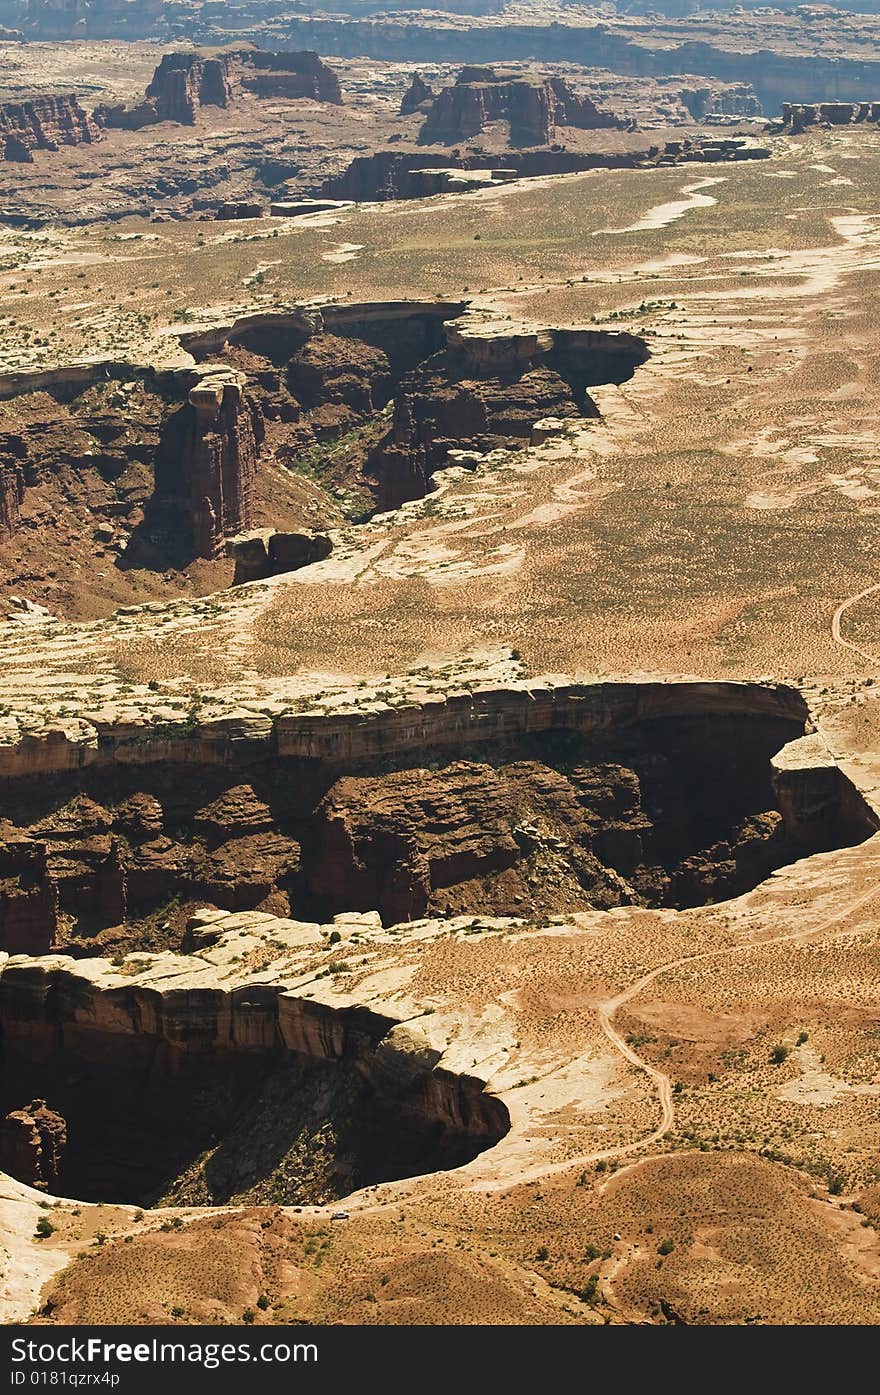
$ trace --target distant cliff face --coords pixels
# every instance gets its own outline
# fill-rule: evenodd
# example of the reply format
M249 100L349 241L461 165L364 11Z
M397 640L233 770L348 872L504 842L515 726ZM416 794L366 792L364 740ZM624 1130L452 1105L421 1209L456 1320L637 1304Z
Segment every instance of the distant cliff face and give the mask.
M164 120L194 126L202 106L226 108L245 92L261 97L306 98L336 104L343 102L336 74L313 52L267 52L244 50L213 54L196 50L184 50L164 54L146 91L144 101L131 106L100 107L95 115L104 126L135 130Z
M90 38L115 38L134 40L154 37L164 26L167 0L139 0L135 3L122 3L118 0L22 0L20 22L27 38L44 40Z
M15 102L0 104L0 156L8 162L32 162L34 150L55 151L62 145L89 144L100 138L100 129L80 105L75 95L47 95L19 103Z
M342 95L338 79L334 71L326 65L315 51L287 52L248 51L233 57L240 63L240 78L243 88L262 97L308 98L337 105L342 104Z
M834 126L880 122L880 102L823 102L807 104L784 102L781 109L782 121L792 134L797 134L812 125L827 125Z
M420 135L421 141L456 141L477 135L494 121L505 121L509 124L511 145L543 145L553 140L558 124L583 129L620 128L624 124L609 113L600 111L588 97L577 97L561 78L540 79L483 67L464 67L454 85L442 89L428 110Z
M323 54L425 63L458 63L479 60L577 63L623 75L661 77L684 75L752 85L766 114L776 113L782 100L873 100L880 89L880 63L875 56L865 57L752 47L756 40L739 37L731 25L728 43L693 40L665 45L652 43L650 32L638 27L618 28L608 23L512 23L503 27L474 19L458 25L443 15L423 14L416 24L408 15L377 15L361 18L339 16L291 18L284 24L287 41L317 47Z

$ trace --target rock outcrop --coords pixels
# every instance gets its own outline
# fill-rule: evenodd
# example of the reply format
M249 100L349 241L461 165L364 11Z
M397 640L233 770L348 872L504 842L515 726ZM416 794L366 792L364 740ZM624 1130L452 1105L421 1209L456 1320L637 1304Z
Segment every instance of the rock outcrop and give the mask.
M845 837L865 823L865 807L861 795L834 759L820 735L814 733L788 743L774 757L772 763L773 790L788 838L806 854L826 849L842 830Z
M452 143L478 135L492 122L503 121L508 124L510 144L522 146L548 145L554 139L557 126L570 126L582 129L620 129L626 124L609 113L600 111L588 96L579 97L558 77L545 79L484 67L464 67L454 85L442 89L428 110L419 138L424 143L443 142Z
M25 485L25 473L19 461L7 455L6 459L0 459L0 540L10 537L14 533L20 517L20 507L24 499ZM21 451L20 438L16 438L15 454Z
M313 52L266 52L258 50L235 50L216 52L205 50L184 50L164 54L146 90L144 101L134 105L101 106L94 115L103 126L127 129L137 129L164 121L194 126L202 107L226 108L246 92L261 97L298 99L305 98L340 105L342 98L337 75Z
M103 126L134 130L163 121L172 121L180 124L193 125L202 106L228 107L232 95L230 79L232 56L225 54L214 57L194 51L184 51L164 54L147 89L144 101L131 107L123 106L101 107L96 110L96 118Z
M313 51L289 52L272 52L257 50L246 50L235 57L240 66L240 79L242 87L260 97L301 99L306 98L334 105L342 104L342 94L336 73Z
M332 542L326 534L315 532L289 533L258 530L226 541L226 553L235 560L233 586L293 571L326 559L332 553Z
M782 102L781 119L784 129L790 134L795 135L812 126L843 126L857 124L875 124L880 122L880 101L865 102L823 102L806 104Z
M242 531L252 525L252 499L258 452L264 430L261 415L244 391L242 375L222 365L203 367L186 403L166 420L156 458L156 483L150 527L155 536L166 529L187 531L186 543L194 556L215 557L222 553L225 538Z
M0 1172L5 1172L39 1190L46 1192L57 1192L62 1174L64 1153L67 1142L67 1130L65 1120L56 1112L48 1108L44 1099L34 1099L22 1109L11 1111L0 1123Z
M59 923L59 899L58 888L51 874L46 844L38 839L22 835L22 831L0 820L0 948L12 954L40 955L48 951L57 938Z
M680 100L695 120L702 121L708 117L727 116L760 117L763 113L762 103L750 83L730 83L681 88L679 95Z
M581 904L602 908L641 901L643 890L656 899L669 881L662 868L650 865L653 825L643 812L638 778L633 771L613 766L578 768L566 776L540 763L527 761L496 767L462 760L437 771L407 770L381 777L346 777L336 782L318 807L303 846L306 892L334 913L347 909L378 909L386 925L438 914L458 914L490 905L500 914L543 914ZM601 850L610 860L607 866L597 854ZM626 881L614 863L626 870Z
M98 125L83 109L75 95L38 96L23 102L9 102L0 104L0 157L11 162L27 163L32 161L35 151L56 151L62 146L90 144L99 139L101 134Z
M424 81L417 71L413 76L412 81L401 99L400 114L405 116L426 108L436 98L436 94L431 86Z

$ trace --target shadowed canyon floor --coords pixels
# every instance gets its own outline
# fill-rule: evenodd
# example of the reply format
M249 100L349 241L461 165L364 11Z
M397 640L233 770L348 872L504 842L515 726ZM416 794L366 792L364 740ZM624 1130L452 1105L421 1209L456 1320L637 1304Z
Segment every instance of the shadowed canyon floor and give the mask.
M565 413L544 439L454 440L473 459L439 458L423 492L355 522L321 502L351 482L351 459L310 486L333 550L320 562L191 599L176 574L151 603L77 623L70 585L46 574L17 590L51 612L3 623L0 704L3 853L45 858L9 875L52 931L38 956L12 955L0 974L5 1059L3 1156L26 1160L34 1186L5 1178L0 1201L8 1232L0 1296L5 1316L60 1321L263 1322L877 1322L880 1318L877 1007L880 791L876 581L877 159L870 132L816 131L773 140L770 160L707 171L605 171L314 216L297 226L240 224L236 233L122 223L107 243L69 231L2 234L40 282L3 270L15 324L2 345L6 375L79 358L120 358L193 370L179 336L215 334L209 357L248 370L227 328L250 311L296 313L307 302L468 301L467 323L486 343L569 329L633 334L651 350L628 376L588 386L597 413ZM131 1098L128 1136L111 1128L123 1060L130 1081L181 1081L180 1108L201 1093L184 1148L171 1154L146 1083ZM759 732L760 779L729 798L747 763L743 722ZM219 1066L232 1062L233 1106L211 1094ZM395 1117L382 1157L363 1118ZM160 263L173 267L173 304L151 289ZM135 1145L155 1164L125 1192ZM669 776L685 750L700 771L696 784ZM89 896L91 923L73 924L70 907ZM795 841L762 860L779 827ZM690 894L669 890L690 859ZM126 298L157 318L129 323ZM245 1106L250 1071L268 1078ZM350 1219L329 1219L342 1194Z

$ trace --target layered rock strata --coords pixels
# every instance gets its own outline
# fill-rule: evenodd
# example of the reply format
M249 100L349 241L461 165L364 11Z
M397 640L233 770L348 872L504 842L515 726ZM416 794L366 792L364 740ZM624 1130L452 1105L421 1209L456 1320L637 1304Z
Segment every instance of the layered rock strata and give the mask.
M7 161L23 163L31 162L35 151L56 151L62 146L90 144L99 139L101 134L98 126L83 109L75 95L48 95L33 98L24 102L9 102L0 104L0 157Z
M684 138L657 144L646 135L643 148L624 151L584 151L554 147L507 149L501 153L462 154L381 150L369 156L356 156L346 170L325 180L320 188L327 197L357 201L379 201L428 197L447 192L465 191L454 183L455 171L461 171L463 179L482 175L481 188L488 178L528 178L598 169L632 169L695 163L768 159L769 149L743 137Z
M781 117L783 128L794 136L811 126L843 126L857 124L876 124L880 119L880 101L860 102L823 102L806 104L782 102Z
M503 121L509 125L509 137L511 145L538 146L549 144L554 138L557 126L568 126L580 129L620 129L626 124L607 112L600 111L588 96L578 97L560 77L543 79L486 67L465 67L453 85L442 89L428 109L419 137L423 143L441 142L452 143L478 135L492 122Z
M263 437L263 422L258 410L245 394L242 376L223 366L205 369L189 393L188 402L166 421L158 448L152 531L160 531L162 514L175 521L182 514L187 518L192 555L210 558L221 554L225 538L247 528L252 522L253 491L259 447Z
M296 99L305 98L337 105L343 101L336 74L313 52L268 52L244 49L213 53L199 50L176 51L163 55L141 102L134 105L102 106L95 112L96 118L103 126L134 130L164 121L187 125L195 125L201 109L206 106L226 108L246 92L261 97Z
M287 533L260 530L227 540L226 553L235 560L233 586L293 571L326 559L332 553L332 542L326 534L315 532Z
M55 778L50 799L33 780L8 781L0 816L6 815L0 927L0 945L36 953L66 941L83 951L97 934L103 944L179 945L188 907L201 901L232 910L291 910L319 917L350 910L378 911L386 924L431 915L492 911L539 916L566 909L698 904L741 893L805 849L804 823L810 799L822 798L823 821L809 832L810 851L862 840L877 824L840 772L837 803L826 798L827 771L801 777L796 798L771 781L771 757L804 730L796 695L756 689L738 712L736 688L646 685L643 691L623 685L557 694L513 691L417 710L393 714L393 730L377 718L358 718L361 751L354 759L340 719L280 719L272 742L263 746L239 724L199 728L195 717L180 731L137 737L133 731L108 763L112 732L103 730L99 766ZM407 741L432 754L428 767L403 754ZM295 724L308 736L306 745L288 746ZM321 751L313 737L330 738Z
M51 1153L54 1187L87 1198L203 1204L231 1199L322 1201L370 1183L461 1164L495 1142L510 1128L508 1112L477 1070L463 1071L451 1025L433 1024L416 1002L354 998L315 977L319 965L338 962L332 945L377 936L369 917L337 927L259 917L198 917L212 944L190 958L165 955L152 963L133 960L119 970L100 961L43 960L11 961L0 973L0 1019L3 1029L1 1109L39 1119L43 1135L60 1139L24 1100L34 1082L45 1082L54 1119L66 1120L70 1142ZM34 1151L24 1136L28 1120L14 1122L3 1157L15 1175L34 1175ZM256 973L241 961L255 951L274 968Z

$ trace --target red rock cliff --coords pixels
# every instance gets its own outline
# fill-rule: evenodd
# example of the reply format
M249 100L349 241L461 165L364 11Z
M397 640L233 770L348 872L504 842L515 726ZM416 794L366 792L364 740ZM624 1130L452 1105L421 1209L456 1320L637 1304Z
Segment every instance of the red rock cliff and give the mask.
M19 162L32 162L34 150L57 151L61 145L75 145L91 143L100 138L99 128L80 105L75 95L50 95L34 98L26 102L0 104L0 152L6 161Z
M243 391L240 375L226 367L204 368L198 384L190 390L188 402L169 418L162 433L157 459L154 505L183 515L191 535L192 555L212 558L222 551L225 538L253 526L252 497L258 450L263 437L263 420Z

